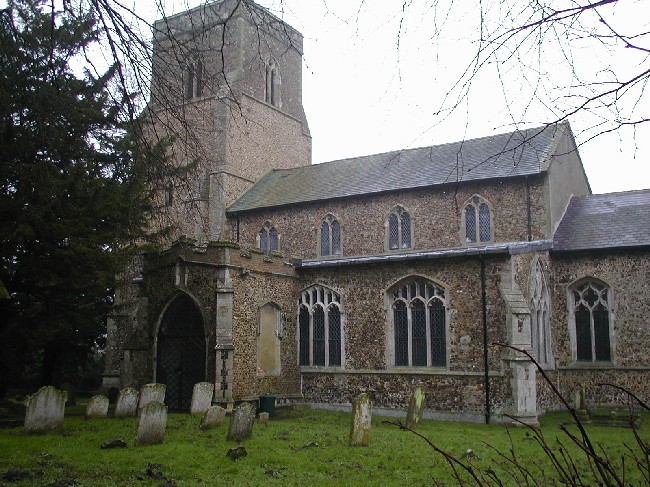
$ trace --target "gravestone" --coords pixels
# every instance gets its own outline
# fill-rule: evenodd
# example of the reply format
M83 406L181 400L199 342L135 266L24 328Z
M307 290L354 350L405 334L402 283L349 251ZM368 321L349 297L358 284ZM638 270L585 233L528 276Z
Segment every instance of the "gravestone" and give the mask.
M258 416L258 417L260 424L268 424L270 414L267 412L260 412Z
M67 395L65 391L61 391L51 386L46 386L39 389L39 391L28 397L26 404L25 429L28 433L39 434L54 432L61 432L63 428L64 411Z
M576 393L575 400L575 404L576 414L578 418L581 422L586 423L590 421L590 416L586 404L586 393L584 384L581 384L579 389Z
M167 417L167 406L160 402L154 401L149 403L141 409L138 424L136 438L136 445L148 445L162 443L164 442Z
M144 408L147 404L151 402L155 402L164 403L165 394L166 388L166 384L152 383L151 384L147 384L142 387L139 400L138 409Z
M218 427L223 423L226 414L226 410L219 406L210 406L205 412L200 425L200 430L206 430Z
M101 395L96 395L91 398L87 404L86 413L86 418L93 418L106 417L108 412L109 402L108 397Z
M372 410L372 404L370 398L367 393L362 393L354 400L352 408L352 422L350 436L350 446L368 446L370 441Z
M250 438L252 434L253 425L255 417L255 407L249 403L242 403L235 408L229 427L227 438L227 440L239 442Z
M190 410L190 414L204 414L211 405L214 392L214 384L207 382L201 382L194 385Z
M412 393L410 397L409 402L405 424L407 428L414 429L417 425L422 417L425 401L425 395L421 388L417 387Z
M119 418L134 417L136 413L139 399L139 394L137 390L133 388L126 388L119 391L115 412L115 417Z

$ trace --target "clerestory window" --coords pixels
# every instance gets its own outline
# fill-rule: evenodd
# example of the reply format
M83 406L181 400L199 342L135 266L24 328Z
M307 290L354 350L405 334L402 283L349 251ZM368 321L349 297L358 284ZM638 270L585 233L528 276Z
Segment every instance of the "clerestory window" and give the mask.
M340 295L332 290L322 286L312 286L302 292L298 302L298 325L299 365L304 366L320 366L337 367L342 366L343 348L343 333L342 312Z
M259 247L265 254L269 255L273 251L279 251L279 236L277 231L270 221L266 221L263 226L260 230L258 235L259 241Z
M465 205L461 219L463 224L461 226L464 230L464 243L469 244L483 242L491 242L493 237L490 206L486 200L476 194Z
M612 339L611 292L607 285L592 278L581 281L570 288L570 308L572 324L570 323L573 342L574 359L579 362L612 361Z
M411 239L412 241L411 220L409 213L402 206L398 206L393 209L389 215L387 228L388 232L388 250L410 249L412 246Z
M341 256L341 228L338 220L333 214L327 214L321 222L319 230L319 256Z
M388 291L391 307L389 342L392 342L392 360L395 366L429 367L436 366L447 366L447 347L446 340L447 330L446 295L445 290L431 281L423 278L412 278L404 281Z

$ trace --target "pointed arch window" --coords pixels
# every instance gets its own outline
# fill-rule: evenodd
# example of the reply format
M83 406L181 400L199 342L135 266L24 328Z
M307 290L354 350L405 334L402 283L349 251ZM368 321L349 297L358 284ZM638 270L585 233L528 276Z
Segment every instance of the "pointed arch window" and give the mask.
M266 221L264 225L260 231L258 236L259 240L259 247L265 254L270 255L272 251L279 251L279 236L276 228L272 225L270 221Z
M413 278L402 282L389 292L389 297L391 304L391 313L390 322L393 326L388 340L392 345L393 365L398 366L424 367L447 366L447 346L446 342L447 330L446 295L445 290L431 281L421 278Z
M321 222L319 230L319 256L341 256L341 231L340 224L334 215L328 214Z
M571 336L573 340L572 348L577 362L612 361L612 337L611 290L606 284L594 279L586 279L571 287L570 292L570 307L572 322Z
M203 81L204 69L202 60L195 56L187 65L185 69L185 94L187 99L192 99L200 97L203 95Z
M396 206L389 215L387 227L388 227L387 246L389 250L410 249L412 246L412 235L410 214L402 206Z
M270 59L265 66L265 102L278 107L280 106L280 78L277 64L274 59Z
M468 201L464 207L461 226L464 230L464 243L469 244L483 242L489 242L493 241L492 223L491 211L490 206L485 199L477 195L475 195Z
M315 366L338 367L342 366L343 348L343 336L342 315L340 295L330 289L320 286L312 286L302 292L298 302L298 326L299 366Z
M531 320L531 346L533 351L533 355L540 365L552 366L553 362L553 357L551 345L551 338L550 315L551 311L550 294L545 274L540 259L536 259L532 269L529 288Z

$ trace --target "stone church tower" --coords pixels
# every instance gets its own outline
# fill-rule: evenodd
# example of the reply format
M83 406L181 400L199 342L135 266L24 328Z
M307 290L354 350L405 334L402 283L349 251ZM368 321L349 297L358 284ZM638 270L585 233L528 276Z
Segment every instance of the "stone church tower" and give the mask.
M143 117L149 118L148 130L152 140L169 139L168 152L174 165L191 168L169 180L161 190L156 203L160 210L152 226L171 229L168 248L157 255L146 254L127 271L125 283L117 292L115 311L107 326L108 335L103 388L138 386L156 380L166 383L172 408L184 409L193 384L203 380L215 381L215 375L222 375L224 397L230 395L232 364L232 286L228 242L232 237L232 229L226 225L226 208L271 169L305 166L311 164L311 137L302 104L302 34L250 0L219 0L156 22L154 26L151 98Z
M224 239L225 208L239 197L269 170L303 166L311 163L311 139L302 103L302 35L251 1L223 0L205 5L154 23L153 76L149 108L152 112L155 137L168 136L172 139L171 152L175 163L192 167L189 174L169 182L160 201L163 212L161 224L176 227L176 236L184 235L199 245Z

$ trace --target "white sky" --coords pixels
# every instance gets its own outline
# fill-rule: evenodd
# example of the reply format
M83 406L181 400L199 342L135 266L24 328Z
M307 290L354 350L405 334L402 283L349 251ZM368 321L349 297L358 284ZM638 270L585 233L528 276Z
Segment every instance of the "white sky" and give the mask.
M571 52L548 52L551 61L537 79L523 78L518 67L493 63L484 67L474 79L471 92L463 104L450 113L436 114L444 100L444 96L460 76L477 48L468 41L476 36L478 14L473 1L430 0L257 0L302 33L304 40L303 99L313 141L313 163L407 148L433 145L510 131L518 127L539 126L553 120L554 104L543 106L538 99L569 100L578 91L562 89L572 78L562 62L567 55L575 56L571 65L590 80L607 81L632 69L649 69L647 59L632 49L598 49L588 37L576 41ZM591 127L616 115L580 112L569 119L580 146L579 150L593 193L599 193L650 188L650 122L600 136L588 142ZM646 14L647 0L621 0L605 12L607 18L619 31L650 32L650 19ZM163 4L168 16L199 4L200 0L126 0L125 6L133 5L149 22L160 17L157 5ZM636 106L627 109L650 118L650 94L645 99L637 96ZM502 17L504 13L487 11L486 16ZM501 9L502 2L494 1L494 9ZM455 11L447 10L446 4L453 4ZM560 2L564 8L573 2ZM402 15L403 4L409 6Z

